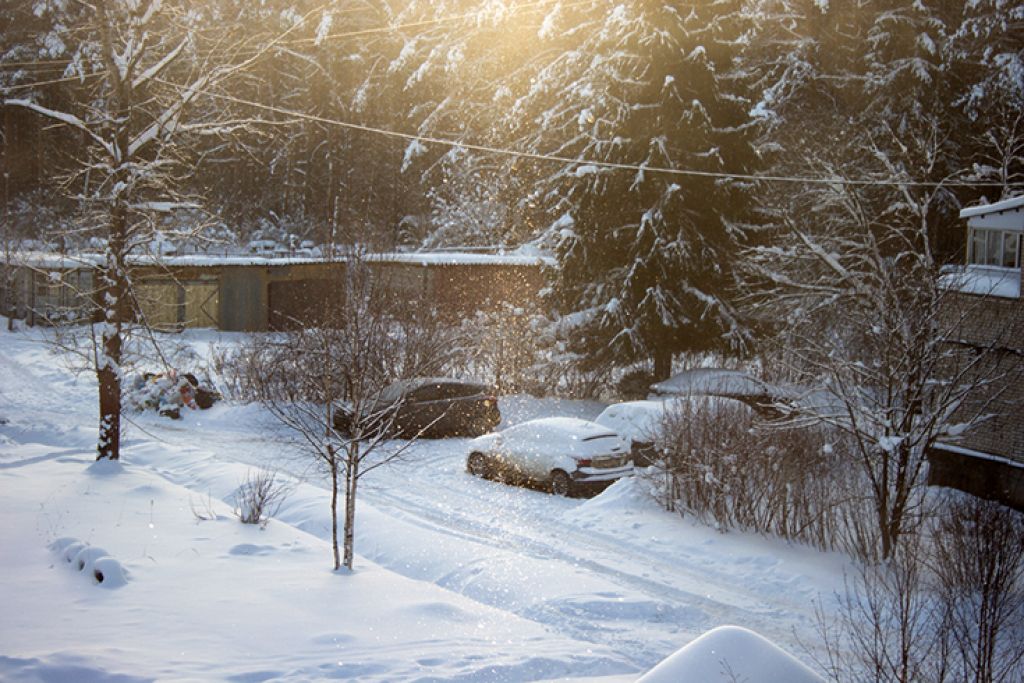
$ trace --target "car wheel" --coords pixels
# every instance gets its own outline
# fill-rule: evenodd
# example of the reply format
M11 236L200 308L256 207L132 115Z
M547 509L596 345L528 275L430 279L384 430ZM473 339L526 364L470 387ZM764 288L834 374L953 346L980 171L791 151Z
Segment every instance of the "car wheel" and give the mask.
M564 496L569 496L572 488L572 481L569 475L564 470L554 470L551 474L549 487L550 491L553 495Z
M467 463L467 470L471 475L482 478L488 478L490 475L490 468L484 455L480 453L472 453L469 457Z

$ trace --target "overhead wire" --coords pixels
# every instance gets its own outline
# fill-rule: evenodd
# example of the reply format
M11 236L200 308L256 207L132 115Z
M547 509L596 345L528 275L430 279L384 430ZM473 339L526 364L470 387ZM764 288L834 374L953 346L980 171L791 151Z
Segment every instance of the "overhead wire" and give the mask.
M205 95L295 118L388 137L523 159L611 170L628 170L633 172L760 182L856 186L939 187L1000 187L1003 183L989 182L946 181L942 182L809 177L803 176L767 175L699 170L574 158L561 155L530 152L404 132L334 119L243 99L222 93L200 90ZM356 30L319 37L274 41L279 45L292 45L386 33L471 19L480 19L481 12L468 13L387 26ZM587 4L590 0L562 3L557 0L538 0L516 5L509 13L522 11L529 12L555 5L566 7ZM81 80L100 74L87 74L0 88L8 91ZM166 85L184 90L184 86L162 79L156 79ZM266 50L265 46L252 52L253 57ZM233 53L237 57L245 56L243 52ZM15 63L0 64L0 69ZM286 31L285 35L295 29L297 25Z
M957 187L961 188L1002 187L1004 183L994 182L886 180L876 179L854 179L838 177L819 177L751 174L730 172L721 172L605 161L517 150L404 132L334 119L318 115L296 111L207 90L199 90L203 95L295 118L373 134L425 144L431 144L535 161L560 163L581 168L588 167L677 176L700 177L713 179L819 185L910 187ZM180 85L164 82L169 86L185 89Z
M88 74L72 76L49 80L15 85L11 86L0 86L0 92L8 92L33 88L38 87L69 82L78 82L103 76L103 72L96 72Z

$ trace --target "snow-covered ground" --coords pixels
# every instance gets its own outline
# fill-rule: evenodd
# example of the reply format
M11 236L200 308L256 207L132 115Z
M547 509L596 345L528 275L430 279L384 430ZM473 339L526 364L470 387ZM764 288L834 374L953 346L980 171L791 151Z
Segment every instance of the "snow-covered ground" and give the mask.
M0 572L0 679L5 681L274 680L445 681L634 680L711 628L731 624L755 631L814 668L807 648L816 643L815 601L831 611L833 590L841 588L844 558L738 532L726 535L660 509L648 494L649 481L625 479L592 499L568 499L473 478L465 472L466 440L420 441L401 460L370 473L362 482L357 513L355 571L332 573L327 479L276 436L272 419L258 407L222 404L173 421L150 414L132 416L120 464L94 463L96 393L91 375L73 376L43 342L45 331L0 332ZM294 484L292 492L267 528L242 524L231 514L231 496L254 467L273 468ZM502 399L503 426L542 415L597 416L602 404L510 397ZM731 638L736 658L752 653L746 630L715 631L718 644ZM699 654L701 640L675 658L684 663L697 659L720 672L744 670ZM183 337L201 351L238 338L194 330Z

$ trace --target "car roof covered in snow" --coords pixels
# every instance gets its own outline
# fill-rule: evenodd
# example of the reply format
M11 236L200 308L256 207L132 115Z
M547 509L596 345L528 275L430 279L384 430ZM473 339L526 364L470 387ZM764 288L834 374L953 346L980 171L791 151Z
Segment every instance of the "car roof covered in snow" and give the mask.
M595 420L599 424L615 430L619 435L637 441L647 441L652 440L668 411L685 403L695 411L715 411L726 406L735 406L740 409L748 409L746 405L736 400L727 397L711 396L681 396L658 399L639 400L617 403L607 406Z
M664 381L653 384L650 389L655 395L698 396L761 396L776 395L780 393L777 388L740 370L717 368L699 368L682 372Z
M453 385L473 387L482 392L490 391L489 387L485 384L476 380L447 377L420 377L398 380L387 386L380 394L379 401L394 401L419 388L426 386L434 386Z

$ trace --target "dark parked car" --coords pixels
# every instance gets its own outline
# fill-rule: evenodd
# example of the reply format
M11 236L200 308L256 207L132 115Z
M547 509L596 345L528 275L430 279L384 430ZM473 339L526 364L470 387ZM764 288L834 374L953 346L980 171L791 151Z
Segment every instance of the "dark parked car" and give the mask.
M501 416L493 390L484 384L459 379L434 377L401 380L386 387L372 404L363 411L364 431L371 433L377 428L385 430L389 436L404 437L442 438L452 436L479 436L492 430L500 422ZM353 420L352 410L340 409L334 413L334 428L343 433L349 433Z

